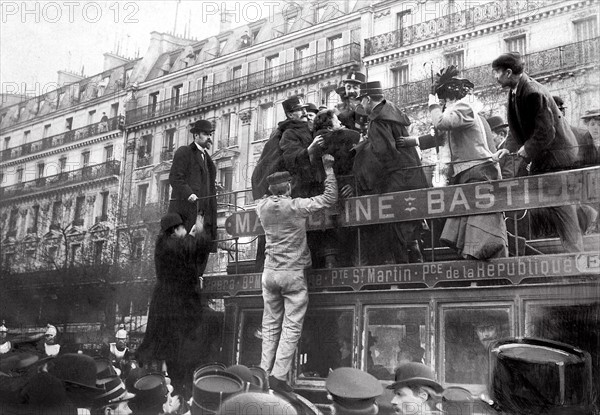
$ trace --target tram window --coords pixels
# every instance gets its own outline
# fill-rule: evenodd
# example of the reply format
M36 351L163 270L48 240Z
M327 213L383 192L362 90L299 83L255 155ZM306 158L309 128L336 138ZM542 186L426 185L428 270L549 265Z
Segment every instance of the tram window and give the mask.
M330 371L338 367L353 367L353 352L354 314L352 310L327 309L312 309L307 312L304 323L303 330L299 346L298 361L298 368L299 378L326 378Z
M364 360L367 372L382 380L394 380L395 369L402 363L411 362L419 362L424 363L427 345L427 307L407 307L401 308L393 307L368 307L367 312L367 319L365 324L366 336L366 345L364 349Z
M242 313L241 324L240 337L238 341L239 359L239 364L250 366L259 366L261 361L262 341L262 310L258 310L256 311L245 311Z
M445 383L460 384L486 384L488 373L488 347L493 341L510 335L510 312L508 308L489 308L475 308L445 309L443 315L443 337L442 335L444 379Z
M526 336L542 338L557 341L571 345L590 353L592 361L593 380L596 390L596 396L600 396L600 332L597 327L600 319L600 301L587 304L571 305L549 305L533 304L526 308Z

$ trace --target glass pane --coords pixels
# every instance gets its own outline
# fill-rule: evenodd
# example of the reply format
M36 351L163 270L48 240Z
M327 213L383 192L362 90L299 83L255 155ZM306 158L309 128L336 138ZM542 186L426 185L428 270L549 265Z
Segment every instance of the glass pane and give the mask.
M393 380L395 371L399 364L409 362L424 362L427 346L427 307L386 307L368 308L366 321L367 343L365 348L366 360L366 370L378 379L387 380Z
M510 312L508 307L490 308L472 308L446 309L443 313L443 358L445 378L445 382L457 384L486 384L488 375L488 347L495 340L511 335Z
M262 310L257 311L246 311L242 314L240 335L239 342L239 363L248 366L260 366L262 346L261 334L262 320Z
M600 396L600 331L598 327L598 321L600 321L600 301L587 304L573 305L533 305L527 308L527 318L526 336L540 338L557 341L571 345L590 353L592 361L593 383L595 387L595 396Z
M306 315L299 347L299 378L326 378L331 370L340 367L352 367L354 322L353 321L353 310L342 310L328 309L326 310L309 310Z

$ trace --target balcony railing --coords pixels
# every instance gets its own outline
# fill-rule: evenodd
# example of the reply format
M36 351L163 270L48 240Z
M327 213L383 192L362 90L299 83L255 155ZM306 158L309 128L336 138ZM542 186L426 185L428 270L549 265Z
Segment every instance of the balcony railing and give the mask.
M130 125L141 121L214 102L248 92L295 78L338 66L360 62L360 45L355 43L313 55L242 77L227 81L179 96L179 100L167 99L154 104L127 111L126 124Z
M224 149L229 147L233 147L238 145L238 139L237 135L232 137L227 137L219 139L218 144L218 148L220 149Z
M265 129L257 131L255 131L253 141L255 142L265 140L269 138L272 133L275 129L276 128L272 128L270 129Z
M163 148L160 155L160 161L162 162L172 160L174 155L174 149Z
M24 195L26 194L48 190L78 183L113 176L119 176L120 168L120 161L113 160L108 162L86 167L76 170L60 173L56 175L45 177L45 182L42 186L38 179L20 183L10 186L0 188L0 196L4 198Z
M73 130L67 131L63 133L44 138L33 142L23 144L16 147L6 149L0 152L0 160L5 161L47 150L53 148L69 143L79 141L93 136L102 133L115 130L119 128L118 117L114 117L106 121L92 124Z
M145 154L137 157L136 167L139 168L144 167L150 165L152 161L152 157L151 154Z
M364 56L369 56L401 47L410 45L417 42L432 39L451 33L474 28L479 25L499 21L506 18L513 17L517 18L530 15L542 6L560 2L563 0L545 0L544 4L539 1L528 0L521 2L510 0L490 2L437 18L429 20L400 29L375 36L365 40Z
M538 76L559 71L573 69L585 65L598 63L598 56L600 56L600 37L588 40L569 44L525 55L525 71L532 76ZM431 79L424 79L384 90L384 94L387 99L401 106L407 106L425 102L431 88ZM491 64L488 64L462 70L461 76L468 79L474 83L476 90L496 85L496 81L492 73Z
M167 213L168 207L168 202L157 202L155 203L147 203L142 206L136 204L129 207L127 214L127 223L131 225L132 224L140 222L140 221L148 223L149 222L157 222Z

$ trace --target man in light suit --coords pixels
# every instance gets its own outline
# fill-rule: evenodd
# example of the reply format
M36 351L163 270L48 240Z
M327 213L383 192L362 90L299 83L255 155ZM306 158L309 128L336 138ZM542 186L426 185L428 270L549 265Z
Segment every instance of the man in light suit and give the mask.
M172 188L172 193L168 213L176 213L180 215L184 223L185 228L189 232L194 225L199 212L203 212L205 220L204 226L207 233L213 240L217 239L216 177L216 167L207 151L212 145L212 136L214 129L210 121L204 120L199 120L191 124L191 131L195 141L189 145L179 147L175 153L169 177L169 182ZM206 266L206 260L202 264L198 264L198 271L202 274ZM211 252L216 252L216 242L212 247Z
M511 134L507 139L505 152L515 152L526 160L531 162L530 174L539 174L564 170L574 167L577 160L578 152L577 141L570 127L547 89L523 72L524 64L520 54L516 52L509 52L501 55L491 63L495 78L501 86L510 89L508 103L507 118ZM583 242L575 206L565 205L546 209L548 219L556 229L566 250L570 252L578 252L583 250Z

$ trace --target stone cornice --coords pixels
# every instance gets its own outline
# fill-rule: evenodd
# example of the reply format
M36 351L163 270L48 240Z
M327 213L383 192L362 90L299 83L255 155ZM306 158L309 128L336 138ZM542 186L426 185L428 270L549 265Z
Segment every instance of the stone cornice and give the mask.
M552 4L552 9L542 11L520 18L505 22L500 21L487 24L483 24L478 28L447 35L440 39L430 40L426 40L408 47L404 49L400 47L393 50L363 58L364 66L370 66L380 64L388 61L421 53L442 47L445 47L456 42L461 42L484 35L486 36L492 33L518 27L536 20L559 14L567 13L580 8L593 4L597 0L585 0L567 4Z

